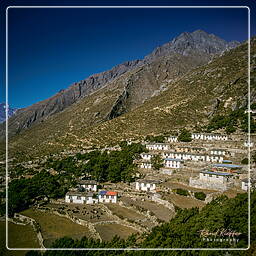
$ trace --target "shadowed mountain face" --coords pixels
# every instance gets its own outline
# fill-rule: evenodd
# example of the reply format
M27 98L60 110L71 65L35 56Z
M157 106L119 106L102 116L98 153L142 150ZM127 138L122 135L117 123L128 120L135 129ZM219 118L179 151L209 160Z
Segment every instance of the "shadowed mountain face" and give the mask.
M191 33L183 33L169 42L157 48L142 60L129 61L116 66L110 70L97 74L93 75L82 81L75 83L68 88L61 91L52 97L26 108L18 110L15 116L9 119L9 137L15 135L37 123L43 122L50 117L65 110L75 103L79 104L82 99L106 87L110 87L114 84L119 84L117 92L112 102L108 107L104 109L106 113L95 114L98 122L109 120L126 113L144 103L144 101L166 89L166 84L176 79L187 72L196 67L207 63L215 56L229 49L238 45L238 42L227 42L214 35L205 32L200 29ZM4 134L3 125L1 129L0 137L3 138ZM123 79L122 77L130 72L131 75ZM93 125L92 120L88 124Z

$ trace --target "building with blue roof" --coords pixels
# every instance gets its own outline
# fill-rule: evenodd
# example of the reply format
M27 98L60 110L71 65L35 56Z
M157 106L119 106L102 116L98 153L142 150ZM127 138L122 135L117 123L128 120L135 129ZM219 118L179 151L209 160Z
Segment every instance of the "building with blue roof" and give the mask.
M198 178L190 178L189 185L193 187L204 189L217 190L224 191L232 187L233 185L233 174L229 173L221 172L217 172L205 170L201 171Z
M241 169L242 167L242 166L234 164L222 163L218 164L213 164L212 166L217 168L230 169Z

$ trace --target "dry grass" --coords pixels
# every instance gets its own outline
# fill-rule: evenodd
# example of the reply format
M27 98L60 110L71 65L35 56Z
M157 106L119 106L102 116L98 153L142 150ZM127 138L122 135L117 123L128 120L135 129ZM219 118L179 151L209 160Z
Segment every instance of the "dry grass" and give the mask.
M188 197L175 194L165 194L164 197L165 200L167 200L177 206L181 208L188 208L197 207L201 208L206 205L204 202L190 197L188 195Z
M118 224L102 224L98 225L95 225L95 227L97 231L100 235L103 241L109 241L116 235L120 237L125 239L126 238L132 234L137 232L135 229L125 226Z
M17 225L13 223L9 222L8 224L9 238L8 240L10 249L11 248L39 248L40 246L37 239L36 234L30 225L22 226L24 225ZM5 238L6 236L5 223L4 221L0 221L0 255L12 256L21 256L25 255L27 251L8 251L4 249L5 247Z
M125 207L120 206L116 204L107 204L106 206L116 215L121 218L127 218L129 220L134 220L132 221L139 220L145 219L145 216L140 214L135 211L131 209L129 209Z
M32 218L36 220L39 225L40 225L42 234L45 241L44 243L46 247L49 247L53 241L59 238L66 236L74 238L81 238L84 236L90 236L88 228L74 223L70 220L66 218L55 215L50 213L46 213L33 209L29 209L22 212L20 213L22 214Z

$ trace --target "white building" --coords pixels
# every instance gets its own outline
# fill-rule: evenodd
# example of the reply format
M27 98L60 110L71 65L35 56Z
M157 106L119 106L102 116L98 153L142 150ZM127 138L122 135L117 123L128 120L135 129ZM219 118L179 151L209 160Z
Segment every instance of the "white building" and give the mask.
M242 166L234 164L218 163L220 164L213 164L212 167L213 169L224 172L233 172L239 170L243 169L242 168Z
M215 155L220 155L224 156L228 154L228 152L226 150L222 149L211 149L210 152L210 154Z
M192 135L191 136L193 140L209 140L211 141L215 140L224 141L228 140L228 136L226 135L210 133L202 133L204 134L198 133L192 133Z
M84 204L93 204L98 203L98 200L97 195L89 192L88 193L84 192L68 192L65 197L65 202L67 203Z
M141 158L144 160L150 161L152 157L152 155L148 153L141 153Z
M248 178L244 179L243 178L241 186L242 190L247 191L248 191L249 186L249 182ZM255 180L250 179L250 186L251 190L253 187L254 189L256 184Z
M149 143L151 144L146 144L146 148L150 150L169 150L170 146L168 144L164 143Z
M98 199L100 203L117 203L117 199L118 193L113 191L99 191Z
M198 188L207 189L217 190L224 191L232 187L233 183L233 175L229 173L217 172L207 171L203 171L199 173L199 178L194 179L190 177L189 186Z
M219 155L206 155L206 161L209 162L213 162L214 164L214 162L218 163L222 163L223 161L223 156Z
M144 161L140 163L139 166L140 168L147 169L151 169L152 167L152 163L147 161Z
M79 188L83 188L84 190L89 192L93 191L96 192L97 190L97 182L93 180L79 180L78 183Z
M198 162L201 161L221 163L223 160L223 156L217 155L213 155L197 154L186 152L188 153L182 152L164 152L166 153L162 153L163 158L171 158L178 159L186 161L194 161Z
M164 160L164 166L168 168L182 168L183 166L183 161L179 159L171 158L167 158L165 159Z
M178 141L178 137L176 136L169 136L168 138L167 136L167 141L170 142L177 142Z
M156 185L160 183L159 181L151 180L137 180L135 186L136 190L143 191L155 191L156 189Z

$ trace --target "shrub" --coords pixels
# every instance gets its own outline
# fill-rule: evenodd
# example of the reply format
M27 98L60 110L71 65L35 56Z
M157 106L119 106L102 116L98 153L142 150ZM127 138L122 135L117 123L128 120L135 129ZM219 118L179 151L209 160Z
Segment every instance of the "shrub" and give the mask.
M248 164L249 160L248 162L248 158L244 158L241 162L241 164L246 164L244 165Z
M196 199L204 201L206 197L206 194L203 192L195 192L194 195Z
M187 196L189 195L189 192L187 190L178 188L177 190L176 188L176 193L180 195Z
M178 138L179 141L184 142L188 142L192 141L191 134L188 130L184 129L183 129L179 135Z

